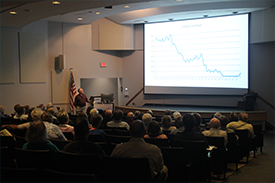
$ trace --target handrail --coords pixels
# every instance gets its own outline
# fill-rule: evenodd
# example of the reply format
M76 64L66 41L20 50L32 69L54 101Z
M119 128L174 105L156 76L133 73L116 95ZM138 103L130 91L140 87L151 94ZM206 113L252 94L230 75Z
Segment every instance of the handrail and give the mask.
M139 94L143 91L144 87L141 88L143 89L141 89L129 100L126 104L127 107Z
M258 98L261 100L267 105L273 109L275 109L274 105L273 105L259 95L258 94ZM255 92L254 91L250 89L251 94L252 93L257 93Z

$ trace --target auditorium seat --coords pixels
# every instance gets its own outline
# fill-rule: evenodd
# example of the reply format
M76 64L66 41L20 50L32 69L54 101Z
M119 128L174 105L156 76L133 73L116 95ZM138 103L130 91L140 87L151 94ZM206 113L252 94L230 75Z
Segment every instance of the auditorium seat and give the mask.
M211 172L215 173L213 174L218 174L220 179L220 175L223 174L223 179L225 179L226 172L227 168L226 153L226 149L224 143L224 137L210 137L208 136L206 137L209 145L211 146L215 146L217 148L214 148L211 152Z
M227 156L226 154L227 163L235 163L236 165L236 170L238 170L238 164L239 160L238 155L238 151L237 138L235 133L227 133L228 141L227 146L226 144L227 150Z
M71 173L53 170L47 169L46 168L43 172L43 181L50 182L98 182L97 179L96 175L91 173Z
M1 147L6 147L6 146L10 148L8 149L13 149L15 147L16 143L15 138L12 136L2 136L0 137L1 139Z
M67 140L73 140L74 138L74 136L72 132L63 132L63 133Z
M156 145L156 146L163 147L169 147L170 145L169 140L167 139L163 139L149 138L144 138L145 142Z
M16 147L21 148L22 148L25 143L27 142L25 138L25 137L20 136L16 135L14 135L14 136L16 140Z
M104 142L104 140L100 134L89 134L88 141L95 142Z
M112 143L119 144L124 142L128 142L131 138L131 136L121 136L106 134L106 142L110 144Z
M102 163L102 158L101 158L97 155L79 154L75 153L71 153L60 151L58 152L57 153L57 159L56 166L52 169L54 170L63 172L74 173L92 173L96 174L96 176L100 178L102 175L102 167L101 169Z
M54 139L50 139L50 140L59 150L63 150L64 147L72 141L70 140L64 140Z
M260 152L262 153L262 149L264 145L264 134L262 130L262 124L253 124L253 127L255 136L253 142L254 140L254 147L256 151L260 148Z
M13 156L12 152L10 148L1 146L1 167L6 167L15 168L17 167L16 162Z
M103 169L105 181L110 182L152 182L150 165L149 164L149 160L146 158L122 158L105 156L104 159Z
M51 153L50 154L49 150L31 150L23 149L15 147L14 150L14 157L15 157L18 168L35 168L41 170L45 169L43 168L48 168L52 166L54 160Z
M36 169L32 168L18 168L2 167L1 165L1 182L39 182L43 181L41 177L41 176L40 172Z
M185 157L186 159L184 152L183 147L160 147L161 150L163 155L164 165L167 166L169 174L168 172L168 175L167 182L184 182L188 181L187 167L185 165Z
M252 143L251 139L248 138L248 130L234 130L238 137L239 137L238 144L238 153L239 159L243 159L241 158L246 157L246 162L247 164L250 156L250 152L253 148L252 147Z

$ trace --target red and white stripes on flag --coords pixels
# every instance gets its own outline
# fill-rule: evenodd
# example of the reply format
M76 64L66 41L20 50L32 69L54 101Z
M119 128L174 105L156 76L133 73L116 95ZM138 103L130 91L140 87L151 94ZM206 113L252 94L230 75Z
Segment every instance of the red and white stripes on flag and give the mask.
M71 72L71 76L70 91L70 106L71 114L73 112L74 108L74 98L76 94L76 88L74 79L72 70Z

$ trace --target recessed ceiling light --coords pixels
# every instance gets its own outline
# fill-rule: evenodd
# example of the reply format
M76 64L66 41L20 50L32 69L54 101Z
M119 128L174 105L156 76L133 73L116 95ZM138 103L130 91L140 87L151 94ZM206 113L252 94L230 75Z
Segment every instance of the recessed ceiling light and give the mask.
M208 15L203 15L203 17L208 17Z
M15 11L10 11L11 16L12 15L16 15L18 13Z
M29 9L28 9L27 9L24 11L29 13L33 11Z
M183 0L177 0L175 1L181 2Z
M82 21L84 19L82 17L78 17L77 19L78 21Z
M145 21L143 22L148 23L148 21Z
M239 13L237 12L239 11L235 11L231 13L236 14Z
M95 12L95 14L99 15L101 13L99 12Z
M171 21L174 19L172 18L167 19L170 21Z
M60 1L52 1L52 4L57 5L61 4L60 3Z
M125 5L124 8L130 8L130 6L129 5Z

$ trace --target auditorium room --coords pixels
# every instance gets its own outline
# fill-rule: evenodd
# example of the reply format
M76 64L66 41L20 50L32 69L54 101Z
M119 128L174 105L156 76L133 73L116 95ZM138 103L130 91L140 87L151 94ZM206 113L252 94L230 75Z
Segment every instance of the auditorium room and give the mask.
M184 0L56 0L14 1L0 0L0 31L0 66L1 182L250 182L275 182L274 168L275 84L275 0L200 0L196 1Z

